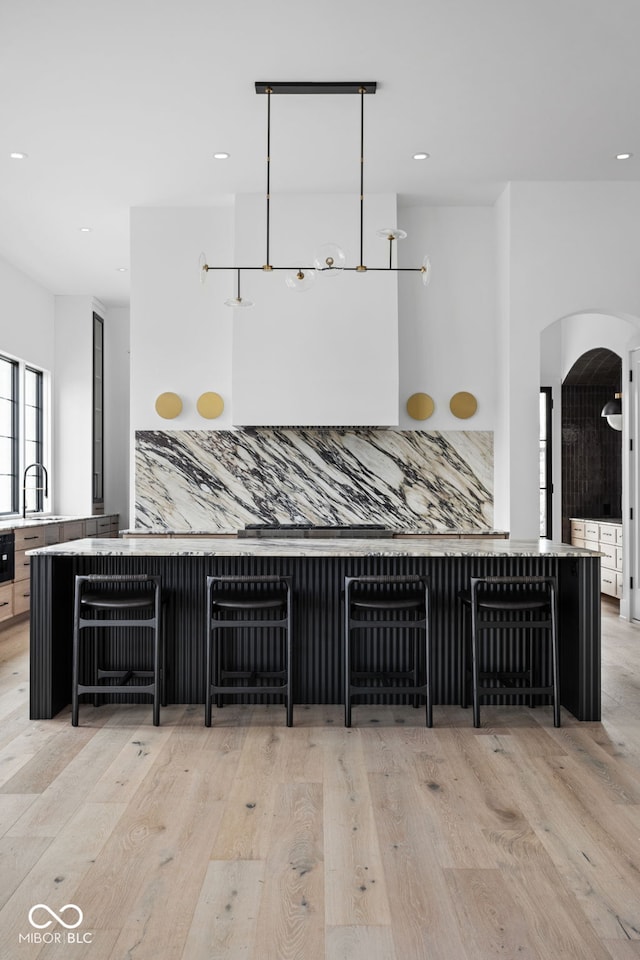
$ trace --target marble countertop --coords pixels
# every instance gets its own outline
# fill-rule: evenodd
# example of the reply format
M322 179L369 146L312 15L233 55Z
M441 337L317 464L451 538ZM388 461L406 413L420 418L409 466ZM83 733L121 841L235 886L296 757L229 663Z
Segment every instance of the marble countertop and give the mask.
M581 516L579 517L574 517L568 518L571 520L587 522L593 522L604 523L614 525L622 525L622 518L602 517L589 517Z
M16 517L0 520L0 530L7 530L25 528L47 525L57 523L69 522L92 519L103 515L84 514L82 515L30 515L25 518Z
M585 557L601 556L597 552L565 544L545 540L425 539L273 539L218 539L190 537L183 539L177 538L103 539L89 538L35 549L27 552L28 556L64 556L157 557L224 556L243 557L247 556L318 557L372 556L433 557L485 556L506 557Z
M158 537L200 537L204 538L227 537L236 537L239 532L238 528L223 528L212 530L200 530L148 529L132 528L122 531L123 535L134 538L147 536ZM393 537L417 536L448 537L454 538L484 536L505 536L507 532L502 530L464 530L460 529L444 531L424 528L425 529L393 529Z

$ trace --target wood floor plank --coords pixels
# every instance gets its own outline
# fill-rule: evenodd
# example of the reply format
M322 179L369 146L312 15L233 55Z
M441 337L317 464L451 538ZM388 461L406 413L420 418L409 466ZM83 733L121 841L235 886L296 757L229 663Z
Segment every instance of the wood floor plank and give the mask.
M391 919L382 861L380 854L371 797L363 760L362 741L356 729L338 731L322 731L324 755L325 897L327 923L331 926L361 926L390 924Z
M80 728L71 728L68 708L51 721L29 721L27 709L28 623L0 639L0 784L0 901L0 960L224 960L494 960L632 960L640 956L640 631L605 608L603 620L603 723L581 723L563 710L563 727L554 729L549 708L483 707L483 728L474 731L469 709L436 706L434 729L425 728L423 711L408 707L357 705L352 729L345 730L341 705L295 705L295 727L286 729L282 705L227 705L205 729L202 704L163 708L160 728L153 728L149 705L82 706ZM59 909L65 903L78 903L87 915L82 928L95 934L92 943L71 951L64 945L17 944L16 935L28 927L27 910L39 900Z
M266 862L266 868L252 960L323 960L325 948L324 944L325 930L323 831L323 791L321 783L293 783L280 785L277 791L272 843Z
M48 730L41 728L24 734L24 738L28 737L28 749L24 753L31 753L29 760L11 777L5 781L0 789L0 793L42 793L65 769L68 765L93 737L95 731L78 728L75 736L70 737L66 725L58 724L56 726L50 725ZM19 746L19 741L13 740L14 748Z
M256 940L256 928L261 898L265 882L265 864L262 860L214 860L209 863L187 936L181 960L249 960Z
M511 783L513 792L531 825L554 864L562 883L571 891L585 917L601 938L636 937L635 930L640 929L640 869L636 856L637 836L628 820L624 831L632 850L622 850L607 830L620 833L619 820L625 817L625 806L613 805L606 811L598 807L596 816L588 810L589 802L584 792L575 793L567 789L561 770L552 766L556 761L549 758L529 761L527 765L517 763L517 755L487 756L487 764L495 769L497 781ZM569 765L570 758L564 758L564 766Z
M439 866L427 808L429 799L404 778L381 773L368 776L387 888L391 915L393 919L393 941L396 955L403 960L450 960L453 956L463 960L467 957L456 927L454 907Z
M8 833L12 836L56 836L85 801L95 782L100 778L105 768L122 749L131 734L127 729L106 727L100 729L73 758L59 775L44 791ZM74 728L70 728L69 737L73 736Z
M276 788L278 783L276 771L280 768L287 730L279 727L257 727L245 729L245 740L233 780L230 784L222 822L211 855L213 859L266 859L271 841L271 829L274 813Z
M0 794L0 836L2 836L23 816L25 812L38 798L38 794Z
M602 942L608 952L609 957L613 960L637 960L640 956L640 941L628 941L606 940Z
M444 879L455 907L460 934L468 957L474 960L492 960L496 957L515 958L519 960L538 960L535 944L526 920L518 909L507 881L499 869L448 869L443 870Z
M327 927L327 941L326 960L404 960L395 952L390 928L358 925ZM315 957L309 960L324 960ZM455 960L463 960L462 957Z
M238 758L228 752L209 749L212 738L203 728L197 745L190 750L186 748L184 732L174 731L143 780L99 860L88 874L84 886L87 905L98 918L97 925L100 929L121 929L114 949L114 956L125 957L130 953L138 958L179 958L182 954L224 809L224 801L215 799L219 783L233 780ZM172 741L174 734L179 742L175 751Z
M24 878L32 869L53 841L49 838L19 838L5 837L0 839L0 863L3 867L0 871L0 908L8 901Z
M76 903L85 913L85 929L95 927L95 917L87 907L81 884L127 808L125 804L88 804L80 807L48 845L29 871L14 875L14 890L0 911L0 926L4 945L17 945L19 933L29 931L28 912L36 903L45 903L55 910L69 903ZM17 952L10 957L22 955Z

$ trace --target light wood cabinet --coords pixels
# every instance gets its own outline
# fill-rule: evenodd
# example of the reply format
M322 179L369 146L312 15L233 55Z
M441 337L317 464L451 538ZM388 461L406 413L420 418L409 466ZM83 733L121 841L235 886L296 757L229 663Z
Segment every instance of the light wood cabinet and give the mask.
M621 523L575 519L571 518L571 544L601 553L601 592L609 596L620 599L623 591L623 553L622 548L623 536Z
M13 583L8 583L0 586L0 622L10 618L14 615L13 608Z
M15 545L15 567L13 580L0 586L0 623L28 612L30 608L30 559L27 555L28 551L39 547L81 539L85 537L117 537L119 530L119 515L112 515L92 517L85 519L45 523L40 526L30 526L14 529Z

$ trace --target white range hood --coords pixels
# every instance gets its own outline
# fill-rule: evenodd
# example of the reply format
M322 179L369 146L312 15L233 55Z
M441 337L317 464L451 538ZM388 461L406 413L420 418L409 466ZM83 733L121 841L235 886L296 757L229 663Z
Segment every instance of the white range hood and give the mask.
M309 292L299 293L287 289L282 271L264 272L257 270L242 273L242 296L253 300L254 308L233 311L232 386L232 420L235 425L344 426L397 425L399 417L398 318L397 274L373 271L365 273L347 272L335 278L317 277ZM312 264L315 250L324 242L335 241L346 251L348 267L359 264L359 195L279 195L271 201L271 263L275 266L305 267ZM265 263L265 200L259 195L242 195L235 199L235 264L256 265ZM396 226L396 198L395 194L366 196L364 228L364 261L367 266L385 267L388 263L388 244L376 236L377 229ZM227 296L233 296L234 275L218 274L215 286L228 285Z

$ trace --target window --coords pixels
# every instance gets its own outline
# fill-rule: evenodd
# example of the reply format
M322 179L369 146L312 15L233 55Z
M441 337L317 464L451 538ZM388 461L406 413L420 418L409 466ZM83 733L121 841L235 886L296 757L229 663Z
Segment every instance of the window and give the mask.
M15 358L0 355L0 515L17 514L26 506L26 511L43 511L45 501L44 494L45 476L42 466L46 464L46 429L45 376L44 372ZM26 467L37 463L38 469L32 467L26 478L26 504L22 503L22 484L20 480Z
M553 491L552 474L551 440L552 418L552 387L541 387L540 392L540 429L539 452L540 487L540 537L552 540L552 495Z
M34 464L43 465L43 375L41 371L25 366L24 379L24 459L25 467ZM42 468L30 470L25 482L26 510L30 512L42 512L44 500L43 494L44 478Z
M19 458L18 435L18 362L0 355L0 515L18 512L19 497L18 480L18 464Z

